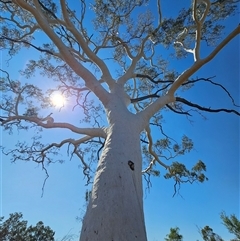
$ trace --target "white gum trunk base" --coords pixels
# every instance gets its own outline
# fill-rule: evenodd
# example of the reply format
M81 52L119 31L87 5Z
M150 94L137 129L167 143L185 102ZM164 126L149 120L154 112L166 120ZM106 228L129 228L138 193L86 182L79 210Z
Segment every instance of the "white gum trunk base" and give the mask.
M144 219L143 208L142 181L142 161L139 136L139 127L134 120L136 117L125 110L121 113L114 110L115 114L110 113L110 118L115 119L115 124L110 127L103 152L99 161L97 170L94 181L92 193L84 219L80 239L80 241L131 241L135 240L142 241L147 241ZM134 171L129 165L129 160L134 164Z

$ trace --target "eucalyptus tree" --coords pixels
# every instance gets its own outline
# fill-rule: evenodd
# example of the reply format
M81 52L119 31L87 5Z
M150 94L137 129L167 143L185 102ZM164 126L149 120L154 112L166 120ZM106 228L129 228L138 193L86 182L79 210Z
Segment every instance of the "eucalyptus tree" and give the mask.
M201 230L201 234L204 241L223 241L223 239L217 234L213 232L213 229L208 226L206 226L202 229Z
M235 214L233 214L229 216L228 216L223 212L222 211L220 218L221 216L221 218L223 222L223 223L228 230L228 231L234 235L235 235L235 238L232 240L230 241L239 240L240 238L240 221Z
M223 212L222 212L220 216L224 226L226 227L229 232L235 236L231 241L239 240L240 236L240 222L238 218L237 218L235 214L228 216ZM214 233L213 229L211 227L207 226L205 226L205 227L201 229L201 235L204 241L223 241L223 239L218 234Z
M0 237L2 241L15 241L13 240L24 241L28 240L31 241L43 241L41 240L50 241L54 241L54 236L55 232L48 226L44 226L44 222L40 221L35 225L37 226L31 226L33 225L27 226L28 222L24 220L22 220L23 216L21 213L11 213L8 219L4 220L4 217L0 217Z
M161 123L165 111L190 116L193 110L213 112L229 112L240 116L233 98L225 87L209 78L196 78L194 74L213 59L228 43L240 33L239 24L225 37L221 36L225 18L236 13L238 0L193 0L191 4L179 11L177 15L170 17L161 9L161 1L135 0L96 1L38 0L0 0L1 16L1 49L9 54L6 58L8 65L22 49L34 49L36 54L21 71L22 76L31 79L35 72L42 74L45 80L41 84L47 85L50 79L56 81L55 87L46 92L42 91L42 87L32 83L12 79L10 73L2 68L1 89L3 93L1 103L1 124L3 129L10 132L33 130L32 142L20 142L10 150L3 149L4 153L11 156L13 161L20 160L29 160L40 164L48 175L46 165L57 160L56 156L64 146L68 146L68 152L71 156L76 155L82 164L84 173L90 182L94 171L93 186L83 222L80 240L133 240L146 241L146 236L143 209L142 175L159 175L158 165L165 170L165 178L175 180L175 190L182 183L202 182L206 180L205 174L206 166L201 160L190 169L175 160L176 156L185 154L193 148L193 141L185 135L180 142L172 140L163 130ZM202 81L221 89L232 101L234 107L213 109L194 103L179 95L179 90L192 89ZM60 122L51 114L43 116L43 109L51 109L50 95L56 90L60 91L67 100L75 101L72 107L74 116L79 119L79 123ZM192 56L192 66L185 65L185 70L180 73L176 70L169 69L167 62L160 54L164 48L179 61L184 61L185 56ZM67 138L58 142L44 143L41 139L45 129L70 130L77 138ZM152 127L158 128L160 138L152 138ZM206 55L205 49L209 45L214 46ZM83 119L78 113L78 107L84 114ZM94 159L97 164L94 170Z
M3 218L5 217L0 217L0 235L1 241L39 241L71 241L74 239L74 235L66 234L61 240L57 239L54 238L55 234L55 232L48 226L44 226L44 222L40 221L34 226L32 225L28 226L28 221L24 220L23 219L23 215L19 212L15 212L17 213L12 213L10 214L8 219Z
M220 216L221 220L223 221L223 225L226 227L229 232L235 235L234 239L231 239L231 241L234 241L239 240L240 234L240 222L234 213L233 215L227 216L223 211ZM220 235L216 234L210 226L206 225L205 227L200 230L199 228L199 232L201 235L203 240L206 241L224 241L221 237ZM183 236L180 234L179 233L180 229L177 227L173 228L170 228L170 232L165 239L167 241L179 241L183 240Z

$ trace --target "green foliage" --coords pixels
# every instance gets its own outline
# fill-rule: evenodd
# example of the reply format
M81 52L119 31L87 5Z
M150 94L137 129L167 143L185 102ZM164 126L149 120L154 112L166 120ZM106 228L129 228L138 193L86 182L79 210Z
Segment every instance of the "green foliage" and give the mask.
M150 174L154 176L158 176L156 177L160 176L160 171L156 170L153 170L153 169L149 171Z
M224 225L228 230L231 233L235 235L235 238L230 240L231 241L239 241L240 239L240 222L236 216L235 214L229 216L231 217L227 216L223 211L220 216L220 217L222 220ZM207 225L199 231L204 241L225 241L217 234L216 234L210 226ZM179 230L180 230L177 226L176 228L172 228L171 227L170 232L165 239L167 241L182 241L183 236L179 234Z
M223 239L217 234L213 232L213 229L208 226L205 226L201 231L202 239L203 237L204 241L223 241Z
M135 114L142 111L148 106L152 104L160 97L165 95L176 81L184 72L178 73L176 69L169 69L169 55L174 57L172 65L180 59L190 55L205 46L218 44L225 24L223 20L237 12L238 0L211 0L209 6L198 0L195 7L191 4L180 9L170 16L163 8L164 3L160 1L153 2L148 0L127 0L65 1L61 2L52 0L30 1L25 1L24 7L16 1L0 1L1 20L0 33L0 46L9 56L8 63L20 51L26 48L34 49L38 54L32 56L21 70L21 81L12 79L7 71L0 69L4 76L0 78L0 89L3 93L0 105L4 122L2 128L12 134L15 129L24 131L36 126L36 121L27 117L42 116L46 108L51 109L52 105L50 99L51 94L55 91L61 92L69 103L68 108L73 110L80 123L92 127L104 128L106 124L106 114L102 104L95 96L95 87L89 87L89 78L77 71L78 67L72 63L77 63L96 77L96 83L102 83L102 87L108 92L111 88L106 81L112 78L115 83L122 82L125 91L130 98L129 111ZM169 111L189 117L195 111L201 114L200 110L211 111L177 96L176 101L166 106L154 114L150 120L149 126L152 130L156 128L160 135L159 139L150 141L151 137L141 133L142 146L144 161L144 168L148 174L159 176L160 172L155 164L159 164L166 170L165 179L175 179L176 184L195 181L202 182L207 179L203 172L207 169L201 160L190 169L176 160L179 155L185 155L193 149L193 141L188 137L184 135L180 141L176 141L163 131L164 115L165 111ZM92 136L92 140L77 144L69 139L63 141L59 140L59 144L45 143L43 134L32 138L31 143L17 143L16 148L10 151L3 148L5 154L13 157L12 160L32 160L43 165L54 161L62 146L69 144L68 153L71 158L75 154L80 158L84 168L84 174L88 176L88 184L91 177L91 165L97 161L104 145L104 138ZM186 90L194 87L198 82L203 81L219 87L227 93L234 103L233 99L225 87L205 78L195 79L193 74L183 81L180 90ZM39 87L24 83L23 79L29 79L38 74L46 80L56 81L56 85L49 84L46 91ZM40 26L38 20L43 17L49 23L52 33ZM72 60L68 61L62 54L64 49L71 52ZM196 22L205 14L206 18L200 23ZM180 38L181 33L186 30L185 38ZM39 9L33 14L28 9ZM161 55L163 47L167 54ZM41 129L37 129L37 133L43 133ZM63 16L66 11L68 20ZM194 21L193 12L197 16ZM37 13L42 13L36 19Z
M185 183L187 182L192 183L197 181L201 183L208 180L208 179L203 172L207 171L206 170L206 167L204 163L200 160L190 169L192 170L188 170L184 164L177 162L173 162L169 168L168 167L168 172L163 176L167 179L173 178L175 180L175 184L174 186L175 190L174 195L176 194L176 185L180 186L181 183Z
M25 113L22 115L29 116L37 116L38 114L38 110L37 109L33 107L34 108L31 108L27 109Z
M223 223L229 231L231 233L235 235L236 236L236 240L240 240L240 222L234 214L229 217L223 212L222 211L220 218L221 216L221 220L222 218Z
M235 238L230 241L239 241L240 239L240 222L236 216L236 215L232 214L234 215L227 216L223 211L220 216L223 222L223 225L227 228L229 232L235 235ZM213 232L213 229L208 226L205 226L201 231L202 236L204 240L205 241L223 241L223 239L217 234Z
M27 226L27 221L23 220L22 221L23 215L20 213L12 213L14 214L10 214L10 216L7 220L3 221L4 217L0 217L0 240L3 241L54 241L54 236L55 232L48 226L44 226L43 222L39 221L36 225L37 226Z
M183 237L180 233L179 235L179 228L177 227L175 228L170 228L170 232L167 236L166 234L167 238L164 239L167 241L183 241Z

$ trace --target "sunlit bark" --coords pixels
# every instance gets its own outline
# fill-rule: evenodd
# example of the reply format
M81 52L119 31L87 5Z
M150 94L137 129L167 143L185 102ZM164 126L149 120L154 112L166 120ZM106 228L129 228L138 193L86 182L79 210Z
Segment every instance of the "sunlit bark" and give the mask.
M142 175L142 160L139 135L144 125L144 121L132 114L128 111L124 102L114 93L111 97L111 101L107 106L107 113L110 126L107 129L107 137L101 157L99 161L95 177L91 196L83 223L80 241L95 240L112 240L116 241L131 240L147 241L144 221L143 208Z

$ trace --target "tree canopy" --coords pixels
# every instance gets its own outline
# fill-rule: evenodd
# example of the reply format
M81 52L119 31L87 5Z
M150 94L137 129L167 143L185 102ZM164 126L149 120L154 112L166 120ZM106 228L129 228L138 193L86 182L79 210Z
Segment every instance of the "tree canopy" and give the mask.
M16 148L11 151L4 151L5 154L12 155L12 160L26 160L30 158L45 167L45 163L54 162L58 150L65 145L71 147L71 155L77 155L82 163L84 173L90 181L93 174L89 164L89 160L97 160L104 144L105 134L101 129L106 125L103 116L107 88L112 89L115 85L124 86L124 99L130 104L129 111L133 113L142 113L145 108L149 111L147 118L151 118L149 125L141 135L142 149L145 159L143 173L159 175L159 171L154 168L156 162L167 170L165 178L173 178L178 185L182 182L204 181L206 178L203 172L207 169L201 160L189 170L184 164L173 161L171 165L166 164L163 160L173 159L190 151L193 147L193 141L184 134L181 141L174 140L164 132L162 125L163 113L158 111L161 96L173 94L178 88L185 90L196 87L198 83L203 82L216 86L228 95L234 107L238 107L231 95L225 87L214 81L212 77L191 77L195 72L214 58L223 47L239 33L239 25L224 39L220 41L224 25L222 20L236 13L238 1L194 1L190 7L181 9L176 17L164 17L161 8L161 1L157 1L157 8L153 9L150 1L108 1L80 2L80 11L76 11L71 4L64 1L57 2L51 1L1 1L1 9L3 13L1 31L1 47L8 55L5 60L10 63L11 59L24 48L32 48L39 52L39 58L31 59L21 71L22 76L28 79L33 77L35 73L40 73L43 77L55 80L57 84L55 88L51 88L45 93L38 87L32 84L12 79L9 73L2 69L1 87L4 94L1 103L3 128L11 133L16 126L19 130L27 130L32 126L36 126L36 133L31 144L25 143L17 143ZM44 121L42 110L52 107L51 94L56 91L60 91L71 105L76 112L79 107L84 113L84 117L79 119L80 123L85 123L96 128L80 128L70 123L53 123ZM205 107L177 95L174 103L167 103L165 109L191 118L193 111L222 112L233 113L239 115L238 109L214 108ZM42 144L40 140L42 130L48 128L63 128L82 135L79 139L68 138L57 143ZM193 59L193 65L181 73L173 69L169 69L167 61L161 55L161 46L169 50L169 55L174 54L176 59L181 60L190 55ZM154 140L150 131L155 125L162 134L163 138ZM206 57L202 56L201 51L205 43L209 46L216 46ZM83 152L91 152L88 162L84 159ZM47 34L48 38L38 39L41 33ZM93 97L93 93L100 99L100 103ZM85 143L89 143L90 147L80 147ZM92 25L87 24L91 19ZM111 62L111 69L107 67Z
M183 236L180 234L179 233L179 228L177 227L175 228L170 228L170 233L166 236L168 237L164 239L167 241L181 241L183 240Z
M221 216L221 218L223 222L223 223L230 233L234 234L235 236L235 240L240 240L240 222L238 218L237 219L236 215L232 214L233 215L228 216L223 212L222 211L220 218Z
M221 220L223 221L223 225L227 228L229 232L235 235L234 239L229 240L231 241L235 241L239 240L240 230L240 223L238 218L234 214L229 216L227 216L223 211L220 216ZM204 241L224 241L221 237L220 235L216 234L210 226L207 225L199 231ZM167 241L181 241L183 240L183 236L179 233L180 231L181 230L177 227L175 228L170 228L170 232L165 239Z
M1 241L44 241L54 241L54 236L55 232L48 226L44 226L44 222L40 221L34 226L30 225L31 226L27 226L28 221L22 220L23 216L21 213L12 213L14 214L10 214L9 218L4 221L4 217L0 217L0 237Z
M205 174L206 164L201 159L192 165L179 162L177 158L190 152L194 146L194 141L184 133L180 139L171 136L163 129L164 115L169 113L184 116L191 119L196 113L202 116L204 112L216 113L223 112L240 116L239 106L225 86L209 76L198 77L197 72L209 62L240 33L240 27L237 22L235 28L224 34L225 19L237 13L238 0L192 0L190 5L183 4L182 8L177 7L170 17L163 9L161 1L136 0L130 1L123 0L109 1L98 0L90 1L81 0L77 2L62 0L15 0L11 1L0 0L1 19L0 38L0 47L6 55L5 65L11 65L13 61L23 49L34 50L34 54L20 71L20 78L14 77L7 67L0 69L2 76L0 80L2 95L0 104L1 114L0 119L2 128L10 134L18 131L22 133L32 132L32 140L18 140L11 149L2 148L3 153L11 157L13 162L20 161L31 161L41 165L48 179L47 165L57 161L62 162L60 149L66 151L70 159L74 156L79 159L88 184L94 182L83 229L91 240L94 235L107 239L100 227L102 221L93 219L106 209L105 224L114 225L110 217L114 213L116 220L130 211L129 225L134 224L130 239L136 238L138 233L145 240L142 193L142 174L150 185L150 175L159 176L162 169L165 179L174 179L174 196L182 183L204 182L207 178ZM227 107L209 107L211 101L205 106L190 99L183 93L197 89L201 83L207 84L207 88L214 87L228 97ZM67 108L73 111L65 121L58 121L53 96L58 91L65 99L61 108ZM67 138L60 135L50 139L47 130L69 131ZM171 67L169 63L169 55L172 62L183 63L181 69ZM30 83L35 74L43 78L39 83ZM93 223L94 229L88 228L87 223ZM114 239L110 232L107 237ZM139 220L140 225L133 220ZM159 135L152 135L157 131ZM108 178L113 181L107 183ZM124 186L128 183L128 189Z

